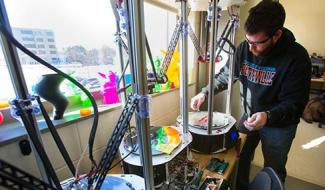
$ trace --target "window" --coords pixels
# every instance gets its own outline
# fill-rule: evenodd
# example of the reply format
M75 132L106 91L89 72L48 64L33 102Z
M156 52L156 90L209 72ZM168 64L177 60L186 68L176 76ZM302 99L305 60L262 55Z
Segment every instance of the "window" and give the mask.
M120 65L116 50L115 42L116 22L109 1L101 0L97 1L87 0L82 1L74 0L67 1L63 0L52 1L48 0L31 0L27 1L13 0L5 0L5 7L8 14L10 25L18 31L13 33L18 41L23 42L23 38L32 37L36 40L35 44L29 43L24 43L26 48L32 48L42 58L49 63L54 65L59 69L71 75L93 92L97 92L101 90L101 86L108 80L98 73L107 75L111 70L120 76ZM145 3L145 13L146 31L154 58L159 57L163 58L162 50L166 50L173 31L176 24L176 14L160 8ZM28 88L31 93L34 86L41 75L52 72L28 56L19 51L19 56ZM66 95L73 95L74 89L68 84L62 85Z
M1 47L0 49L0 79L1 83L0 98L0 102L2 101L6 101L11 98L15 98L16 97L14 91L13 86L11 82L11 79L9 74L7 64L6 66L5 58ZM1 38L0 41L1 43Z
M161 50L167 51L167 48L170 42L171 38L176 26L177 21L177 17L176 13L165 10L147 3L145 3L145 29L149 44L151 48L152 54L154 59L159 57L162 61L166 57L162 54ZM188 69L190 74L193 70L193 66L194 58L193 53L189 53L194 51L194 47L192 41L188 36ZM151 66L148 66L149 71ZM191 82L191 77L188 82ZM179 42L180 42L181 36L180 35ZM180 51L180 49L178 50L176 49L175 51ZM178 47L180 48L180 43ZM181 65L181 60L179 62ZM194 31L193 24L192 26ZM189 74L190 77L192 76Z
M176 25L176 14L172 12L166 10L159 7L154 6L148 3L145 3L144 6L145 30L149 45L151 50L152 56L155 62L159 60L162 64L165 56L162 51L167 51L168 46L173 33L174 29ZM173 78L169 77L169 81L173 82L178 87L178 78ZM147 64L148 71L152 73L152 69L148 59ZM160 72L160 67L158 67L156 72Z
M33 32L35 36L42 36L44 34L40 31L35 31Z
M74 0L68 1L61 0L55 1L45 0L31 0L27 2L23 2L19 0L5 0L6 9L8 14L10 24L14 28L22 28L21 35L34 35L37 45L28 43L27 48L33 47L44 60L54 65L61 70L74 76L89 89L93 91L100 91L102 87L97 85L93 88L94 82L87 83L88 79L96 79L97 83L103 84L106 79L101 77L98 72L106 74L111 70L117 72L121 69L116 56L116 49L114 39L114 34L116 30L115 23L115 19L109 1L100 0L96 1L87 0L83 1ZM19 56L23 65L24 75L26 79L29 90L32 91L33 87L42 74L46 74L52 71L33 61L21 52ZM31 76L30 73L38 73L38 76ZM70 94L68 88L66 94ZM65 20L64 24L61 20ZM20 40L16 35L15 37Z
M163 55L161 51L162 50L166 51L173 32L176 25L176 14L172 12L163 9L152 5L147 3L145 3L144 10L145 16L144 14L145 22L145 30L152 53L153 57L163 57Z
M53 32L46 32L46 35L49 36L53 36Z

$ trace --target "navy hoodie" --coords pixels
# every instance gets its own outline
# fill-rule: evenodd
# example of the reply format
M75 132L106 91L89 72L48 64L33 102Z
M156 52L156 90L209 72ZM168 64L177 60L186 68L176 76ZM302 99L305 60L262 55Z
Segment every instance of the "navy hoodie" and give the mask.
M250 52L248 43L245 41L238 46L235 57L235 80L240 80L240 90L241 100L246 114L251 115L257 112L270 111L270 117L266 125L272 127L283 127L294 124L298 124L301 116L309 98L311 71L311 65L308 53L301 45L295 42L295 38L291 31L284 29L282 35L275 45L266 55L257 57ZM228 76L228 64L222 70L215 78L215 93L219 92L227 88ZM208 94L208 86L202 89L202 93Z

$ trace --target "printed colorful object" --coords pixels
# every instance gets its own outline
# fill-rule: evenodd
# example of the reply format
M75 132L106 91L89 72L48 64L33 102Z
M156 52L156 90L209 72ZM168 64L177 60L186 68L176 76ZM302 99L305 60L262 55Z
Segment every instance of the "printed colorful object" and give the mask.
M9 103L4 101L5 102L0 102L0 109L9 107Z
M114 72L110 71L109 72L108 76L102 73L99 73L100 76L106 79L108 79L108 81L104 83L102 90L103 98L103 104L114 104L119 102L119 99L117 91L116 75Z
M174 55L173 53L172 59L168 67L166 74L169 82L174 83L175 88L176 87L179 87L180 75L180 68L179 64L180 60L180 55L178 50L175 50ZM166 52L164 51L161 52L165 55L166 55Z
M3 123L4 117L1 111L0 113L0 125Z
M156 132L156 143L157 143L154 148L159 151L164 153L169 154L179 145L181 141L180 137L180 133L175 129L171 127L160 127Z
M162 59L158 57L157 57L155 61L154 60L155 66L157 73L161 73L161 63Z
M82 108L84 109L80 109L80 115L83 116L87 116L91 114L91 112L92 114L91 109L87 108Z
M65 96L69 97L70 100L72 100L72 104L77 104L82 106L83 107L87 107L92 106L92 104L90 98L77 86L71 82L69 81L63 81L64 85L62 89L65 95ZM87 89L88 89L91 94L95 100L98 99L99 99L103 96L102 95L100 91L90 91L91 87L96 85L98 84L95 83L99 81L92 78L86 79L88 78L83 78L79 76L75 75L75 73L68 74L80 83Z
M81 103L83 107L93 106L92 105L92 104L89 98L86 94L82 92L80 96Z
M175 86L174 82L171 82L171 84L170 88L173 89L175 88Z
M158 84L156 83L154 88L153 91L156 92L160 92L162 88L161 85L162 84Z
M155 84L155 86L153 90L155 92L159 92L163 90L167 90L175 88L175 86L173 82L167 81L167 83L163 84Z

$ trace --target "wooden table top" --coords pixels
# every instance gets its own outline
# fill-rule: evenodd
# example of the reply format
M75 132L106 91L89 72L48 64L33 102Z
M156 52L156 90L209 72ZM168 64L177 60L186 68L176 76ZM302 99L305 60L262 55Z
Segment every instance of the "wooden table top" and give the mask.
M311 82L325 83L325 80L322 78L311 78Z
M223 175L217 174L219 173L208 171L210 170L205 169L203 173L202 180L204 180L207 176L219 178L218 179L224 178L222 179L230 180L231 175L235 168L237 159L238 159L239 154L238 156L239 151L241 150L246 139L246 135L240 133L240 150L238 146L233 147L228 150L219 153L209 154L204 154L192 151L192 155L195 160L199 162L201 168L206 167L206 166L211 158L215 157L220 159L223 160L229 164Z

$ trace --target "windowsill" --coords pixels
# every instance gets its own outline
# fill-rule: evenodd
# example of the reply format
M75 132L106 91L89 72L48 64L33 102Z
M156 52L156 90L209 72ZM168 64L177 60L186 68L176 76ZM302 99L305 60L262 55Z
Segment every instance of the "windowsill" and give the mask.
M28 138L27 133L24 127L18 122L14 122L12 123L6 124L6 126L0 126L0 147L11 143L17 141ZM64 115L64 118L60 120L52 120L53 124L56 128L59 128L67 126L87 119L92 118L92 115L84 116L80 116L79 112L80 108L74 107L68 109ZM121 103L116 103L118 104L106 105L98 105L98 109L99 115L122 108L121 107ZM41 133L45 133L49 131L47 127L46 123L43 118L41 119L36 119L39 121L37 122L40 132ZM164 94L172 92L179 89L180 88L175 88L173 89L165 90L158 93L153 94L149 94L152 98L160 96ZM192 82L189 86L194 85Z
M20 140L28 138L26 130L18 121L8 124L5 125L7 126L0 126L0 146L1 146ZM57 128L59 128L67 126L87 119L92 118L92 115L84 116L80 116L79 111L80 108L71 108L66 111L66 112L63 119L59 120L52 120L53 125ZM121 107L121 104L117 103L119 104L107 105L99 105L98 108L99 115L103 113L104 113L118 109ZM37 119L37 124L41 133L44 133L49 131L49 130L43 118L39 119Z

